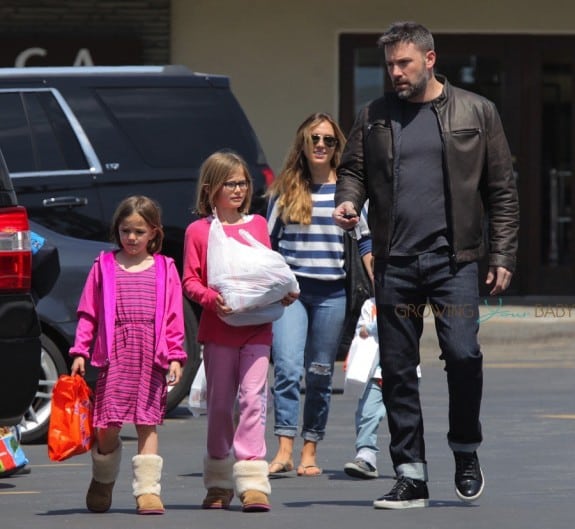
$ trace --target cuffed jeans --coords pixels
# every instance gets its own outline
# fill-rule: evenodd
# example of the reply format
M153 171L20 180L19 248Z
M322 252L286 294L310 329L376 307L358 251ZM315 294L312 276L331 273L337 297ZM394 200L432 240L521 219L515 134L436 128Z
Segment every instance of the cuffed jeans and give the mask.
M302 437L306 440L317 442L324 438L329 411L332 389L333 370L345 317L346 299L342 281L333 282L306 280L300 281L301 293L299 299L285 309L283 316L273 323L273 334L272 357L274 365L274 385L273 390L275 423L274 434L280 436L295 437L297 433L300 404L300 381L303 374L305 378L305 397L303 411ZM321 284L314 290L314 282Z
M419 343L423 328L423 317L430 312L434 315L436 330L447 377L449 397L449 431L447 435L449 446L456 451L474 451L482 441L481 425L479 420L483 381L481 353L477 338L479 328L478 269L477 263L452 264L446 249L410 257L390 258L387 263L377 262L375 268L375 287L384 401L387 411L390 434L390 455L398 476L427 480L423 421L419 393L417 366L420 362Z
M358 403L355 415L355 421L356 439L355 444L356 452L356 456L368 461L372 466L376 467L376 455L379 450L377 443L377 434L380 423L386 414L386 409L383 403L382 396L382 389L380 385L381 380L372 378L368 381L364 392Z

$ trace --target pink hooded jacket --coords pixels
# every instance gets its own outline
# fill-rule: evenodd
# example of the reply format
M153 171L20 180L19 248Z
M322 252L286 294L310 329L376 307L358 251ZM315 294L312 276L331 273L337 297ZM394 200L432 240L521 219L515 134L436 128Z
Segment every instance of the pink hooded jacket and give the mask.
M116 299L115 278L115 252L101 252L91 269L82 293L77 312L79 318L74 343L69 352L70 356L82 356L89 359L92 350L91 364L96 367L102 367L108 365L108 356L113 347L114 337ZM187 355L183 348L184 336L183 299L180 279L173 259L159 254L154 255L156 271L156 303L154 364L167 370L171 361L185 362Z

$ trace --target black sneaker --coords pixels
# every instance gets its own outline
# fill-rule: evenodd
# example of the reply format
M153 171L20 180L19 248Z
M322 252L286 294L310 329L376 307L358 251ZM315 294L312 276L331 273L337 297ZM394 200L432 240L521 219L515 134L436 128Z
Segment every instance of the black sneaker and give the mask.
M455 473L455 490L458 497L465 502L471 502L477 500L482 494L484 487L484 477L478 459L476 452L454 452L456 468Z
M378 473L376 468L368 462L361 458L357 458L352 462L347 462L344 467L344 471L348 476L364 479L373 479L378 477Z
M396 482L394 486L389 493L374 501L373 504L376 509L402 509L422 507L427 507L429 502L429 495L426 482L421 480L417 480L402 476Z

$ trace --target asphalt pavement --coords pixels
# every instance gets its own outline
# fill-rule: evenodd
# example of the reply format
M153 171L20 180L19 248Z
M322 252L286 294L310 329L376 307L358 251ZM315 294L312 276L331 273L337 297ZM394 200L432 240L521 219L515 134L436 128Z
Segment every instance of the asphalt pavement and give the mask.
M398 511L374 510L372 500L388 491L394 483L387 448L388 436L386 423L380 426L379 479L366 481L349 478L343 471L343 465L353 457L355 399L343 393L343 368L339 362L336 367L335 388L326 439L320 444L318 462L325 470L320 477L297 477L294 472L272 480L272 512L243 514L236 498L230 511L203 511L200 506L204 493L201 474L206 430L206 416L193 417L183 405L168 417L160 432L160 451L164 459L163 498L168 512L162 516L137 516L131 490L131 458L136 452L135 430L130 426L123 429L124 457L110 513L93 515L85 510L84 497L90 477L89 455L77 456L59 464L48 461L46 445L28 445L23 448L31 462L31 474L0 479L0 529L73 529L188 528L196 529L293 527L320 529L371 527L438 529L464 528L571 529L575 526L575 357L573 353L575 314L559 318L548 311L544 318L533 304L500 306L502 312L483 321L480 337L485 357L485 378L482 417L484 442L478 454L487 480L484 495L474 504L466 505L455 497L453 482L454 464L445 439L447 424L447 389L430 318L426 323L422 344L421 395L424 415L429 472L430 508ZM269 413L268 452L272 457L276 446ZM492 307L482 308L482 314L494 311ZM296 450L302 446L298 438Z

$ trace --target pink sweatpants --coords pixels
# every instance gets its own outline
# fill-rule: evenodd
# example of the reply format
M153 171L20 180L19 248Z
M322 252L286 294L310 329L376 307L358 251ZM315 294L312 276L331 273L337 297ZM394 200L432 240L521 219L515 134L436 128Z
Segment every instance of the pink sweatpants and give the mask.
M266 454L265 433L267 409L267 381L270 352L270 345L249 344L239 348L206 343L203 352L207 384L207 413L208 417L207 440L207 451L210 458L217 459L225 459L233 450L236 460L249 460L264 459ZM237 398L239 409L239 420L236 428L234 422L234 409Z

